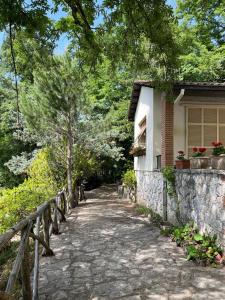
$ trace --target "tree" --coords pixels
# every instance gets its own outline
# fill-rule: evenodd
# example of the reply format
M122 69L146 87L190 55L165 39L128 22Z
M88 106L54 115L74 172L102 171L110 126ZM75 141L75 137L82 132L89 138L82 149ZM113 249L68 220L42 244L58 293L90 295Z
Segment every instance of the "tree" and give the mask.
M225 19L224 7L225 3L224 0L220 1L211 0L209 1L198 0L194 2L190 0L185 0L183 1L178 1L177 16L180 22L179 29L179 38L183 51L183 52L180 56L180 77L182 80L205 81L219 81L224 80L225 76L224 70L225 64L225 50L224 41Z
M207 46L207 48L212 48L215 44L219 46L224 45L225 39L224 33L225 31L225 9L224 11L225 4L225 0L194 0L178 0L178 7L177 12L178 16L182 21L186 27L194 27L196 31L196 35L197 39Z
M98 4L93 0L78 0L74 1L68 0L65 1L55 0L55 3L63 5L68 12L68 16L60 19L57 23L57 28L65 32L69 33L73 40L71 44L71 50L81 56L83 63L88 61L91 67L97 62L100 61L103 55L107 56L114 65L124 61L135 69L148 69L149 76L153 79L158 80L172 80L176 75L178 61L179 45L175 39L174 24L174 20L172 10L163 0L124 0L120 1L108 0Z
M91 110L91 119L99 119L103 125L101 133L102 137L97 139L104 141L108 146L110 142L115 144L113 148L117 150L114 155L100 151L95 154L101 157L102 164L102 169L104 169L104 173L114 172L114 178L119 178L126 167L126 161L124 158L131 160L129 153L133 138L133 125L128 120L127 115L130 99L133 78L134 76L129 67L124 64L120 64L118 68L113 68L111 62L108 58L104 57L101 63L96 65L94 74L89 74L86 86L86 96L90 104ZM99 148L97 147L91 151L94 151ZM118 149L120 149L120 153L118 153Z
M71 207L75 207L77 203L73 189L73 181L72 177L73 167L73 146L78 134L79 121L82 116L82 78L75 59L71 59L67 54L66 56L49 58L45 66L42 66L34 72L34 85L29 88L25 87L25 93L27 93L23 100L23 112L29 126L41 136L45 138L45 142L53 144L57 142L60 142L66 146L67 180L69 199Z
M30 140L22 141L18 136L16 132L16 123L15 98L14 86L7 71L4 67L4 63L1 63L0 70L0 154L0 187L12 187L21 183L24 179L24 177L20 175L15 175L8 170L6 164L13 156L17 156L22 152L29 152L33 150L35 146L35 142Z

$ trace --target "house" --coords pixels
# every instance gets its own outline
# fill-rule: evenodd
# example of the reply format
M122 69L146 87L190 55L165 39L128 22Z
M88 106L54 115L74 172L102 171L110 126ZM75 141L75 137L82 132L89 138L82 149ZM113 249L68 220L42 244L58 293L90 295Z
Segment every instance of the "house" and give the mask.
M173 87L174 101L166 101L166 94L157 90L151 81L135 81L133 87L132 97L129 109L128 117L130 121L134 121L134 147L133 152L137 148L137 155L134 159L134 170L151 171L160 167L160 156L162 166L169 166L174 165L178 150L183 150L187 157L191 156L193 147L203 147L207 148L206 155L210 155L213 147L212 141L221 141L225 143L225 83L186 82L176 82Z
M175 188L176 196L172 197L168 195L161 169L166 166L174 166L178 150L184 151L187 157L192 156L192 147L206 147L206 155L212 154L212 141L222 141L225 145L225 83L187 82L175 82L172 89L173 101L168 101L166 93L158 90L151 81L134 81L133 90L128 115L129 120L134 122L134 144L130 152L134 154L134 166L137 182L137 201L143 203L172 223L178 223L178 212L182 222L194 221L198 226L201 232L217 235L225 250L225 170L197 169L174 170L176 184Z

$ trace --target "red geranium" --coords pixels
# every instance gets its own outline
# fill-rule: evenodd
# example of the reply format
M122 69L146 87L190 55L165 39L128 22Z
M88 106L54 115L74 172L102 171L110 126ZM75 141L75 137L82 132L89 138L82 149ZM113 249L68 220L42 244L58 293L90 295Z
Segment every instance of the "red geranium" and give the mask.
M213 147L214 146L212 154L215 156L218 156L222 154L225 154L225 149L222 142L218 141L220 142L212 142Z
M181 150L177 152L180 154L184 154L184 151Z
M212 142L212 145L215 147L219 147L223 145L223 143L221 142Z
M206 150L206 148L202 147L200 147L199 150L200 153L204 153Z
M198 148L197 147L193 147L192 151L193 149L193 152L197 152L198 150Z

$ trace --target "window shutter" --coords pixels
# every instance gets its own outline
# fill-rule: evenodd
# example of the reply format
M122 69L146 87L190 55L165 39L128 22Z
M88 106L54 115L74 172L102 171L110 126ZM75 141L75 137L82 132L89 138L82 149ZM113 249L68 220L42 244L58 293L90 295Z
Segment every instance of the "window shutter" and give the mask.
M206 108L203 110L204 114L204 121L202 122L207 123L217 123L217 109L210 109L212 108L206 109Z
M188 111L188 122L191 123L202 123L202 109L200 108L189 108Z
M217 125L204 125L204 145L202 146L212 146L212 142L217 140Z
M202 126L200 125L189 125L188 128L188 146L197 146L201 145L201 138Z
M221 123L225 124L225 109L219 109L219 121L220 125Z

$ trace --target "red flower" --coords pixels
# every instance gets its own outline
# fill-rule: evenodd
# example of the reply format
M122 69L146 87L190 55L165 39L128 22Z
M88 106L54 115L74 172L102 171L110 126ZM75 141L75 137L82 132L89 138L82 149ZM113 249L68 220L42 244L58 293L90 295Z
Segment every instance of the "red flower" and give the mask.
M199 150L200 153L204 153L206 150L206 148L202 147L200 147Z
M192 151L193 149L193 152L197 152L198 150L198 148L197 147L193 147Z
M219 147L223 145L223 143L221 142L212 142L212 145L215 147Z
M184 154L184 151L181 150L177 152L180 154Z

